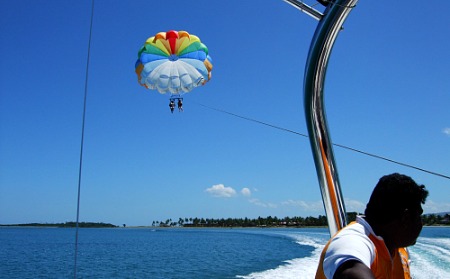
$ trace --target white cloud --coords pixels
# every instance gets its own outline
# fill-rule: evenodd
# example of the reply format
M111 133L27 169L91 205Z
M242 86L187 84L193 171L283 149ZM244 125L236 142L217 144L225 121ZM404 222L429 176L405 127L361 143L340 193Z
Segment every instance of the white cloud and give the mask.
M425 214L426 213L433 213L450 212L450 203L446 202L448 203L435 202L431 200L427 199L424 205L422 205Z
M323 203L321 200L317 201L313 201L293 200L288 200L281 203L284 206L298 208L305 211L312 212L323 212L324 210ZM357 200L345 199L345 203L346 211L349 212L353 212L364 213L365 208L365 204Z
M355 200L348 199L344 199L345 203L345 207L347 212L351 212L364 213L366 205L362 202Z
M281 203L284 206L294 207L302 209L302 210L316 212L323 211L323 205L322 201L309 202L300 200L288 200Z
M273 203L269 203L263 202L258 199L254 198L255 199L249 199L249 202L255 205L267 208L277 208L277 205Z
M443 131L443 133L447 135L448 136L450 136L450 128L444 128Z
M251 196L251 190L248 188L244 188L241 190L241 194L248 197Z
M206 189L205 191L212 195L212 196L217 197L229 198L234 196L236 195L236 191L231 187L226 187L222 184L216 184L218 185L214 185L211 187Z

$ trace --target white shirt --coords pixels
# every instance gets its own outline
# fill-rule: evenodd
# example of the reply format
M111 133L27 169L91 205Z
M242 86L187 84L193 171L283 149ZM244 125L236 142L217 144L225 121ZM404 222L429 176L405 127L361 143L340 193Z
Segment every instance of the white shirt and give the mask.
M376 256L375 246L369 238L370 233L381 240L383 238L376 236L369 224L361 216L357 216L356 223L346 227L337 233L332 240L326 252L323 264L323 268L326 278L333 278L334 274L340 265L349 260L356 260L361 262L369 268L370 268Z

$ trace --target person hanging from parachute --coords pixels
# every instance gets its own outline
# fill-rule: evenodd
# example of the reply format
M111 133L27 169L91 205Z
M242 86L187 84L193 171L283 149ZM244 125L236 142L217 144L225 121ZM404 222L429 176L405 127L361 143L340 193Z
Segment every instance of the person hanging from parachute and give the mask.
M174 100L172 99L170 99L169 107L172 113L173 113L175 106Z
M183 111L182 103L182 99L180 98L179 98L177 103L178 109L180 112Z
M162 94L170 93L170 100L169 107L173 113L172 102L178 98L178 110L183 112L182 95L189 92L195 88L204 85L211 79L212 63L212 59L209 55L208 48L202 43L198 37L185 31L177 31L171 30L166 32L161 32L148 39L138 52L138 59L135 64L135 71L137 75L139 84L147 89L156 90Z

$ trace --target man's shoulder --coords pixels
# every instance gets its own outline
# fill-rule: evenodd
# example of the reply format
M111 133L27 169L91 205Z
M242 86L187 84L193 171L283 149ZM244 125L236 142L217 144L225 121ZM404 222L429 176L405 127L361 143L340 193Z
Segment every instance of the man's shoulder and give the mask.
M371 232L371 228L366 226L369 224L363 220L358 220L350 224L337 233L331 240L325 252L324 258L323 269L326 274L331 277L340 265L348 261L355 261L363 263L369 269L375 257L375 246L368 236Z
M358 235L362 236L364 235L368 237L370 234L374 234L372 229L370 225L368 224L366 220L361 217L357 216L359 217L356 220L345 227L340 231L336 234L336 237L350 236L354 235L354 236Z
M368 255L368 254L372 255L375 249L375 246L370 236L373 233L372 230L365 221L358 220L355 222L353 222L345 227L340 231L331 239L327 254L351 254L355 252L364 254Z
M370 233L371 232L367 231L365 227L360 224L356 223L348 226L343 229L332 238L331 242L334 243L338 243L346 245L344 246L349 246L358 245L359 242L371 242L369 237Z

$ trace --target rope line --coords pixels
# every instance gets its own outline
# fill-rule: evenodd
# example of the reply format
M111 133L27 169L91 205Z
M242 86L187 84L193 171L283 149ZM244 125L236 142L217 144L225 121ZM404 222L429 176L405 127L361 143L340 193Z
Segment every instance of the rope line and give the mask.
M79 227L80 205L81 189L82 167L83 158L84 136L85 127L86 109L87 100L88 84L89 69L90 59L90 51L91 45L92 31L94 11L94 0L92 0L91 9L90 27L87 53L87 57L85 75L84 100L83 104L82 121L81 134L80 155L79 162L78 185L77 203L76 220L75 240L74 263L74 278L77 279L77 266L78 244Z
M421 168L413 165L404 163L385 157L367 152L363 151L347 146L341 144L333 143L333 145L351 151L375 158L387 161L396 164L413 169L444 178L450 180L450 176L439 173ZM292 130L271 124L262 121L247 117L243 116L220 109L205 105L203 104L195 103L206 108L219 112L223 113L239 118L249 121L264 125L273 128L291 133L304 137L309 138L309 136Z

